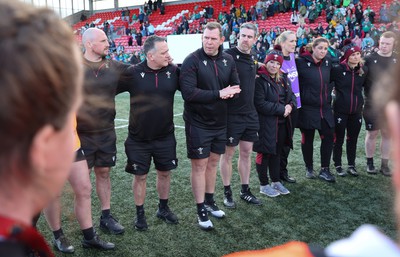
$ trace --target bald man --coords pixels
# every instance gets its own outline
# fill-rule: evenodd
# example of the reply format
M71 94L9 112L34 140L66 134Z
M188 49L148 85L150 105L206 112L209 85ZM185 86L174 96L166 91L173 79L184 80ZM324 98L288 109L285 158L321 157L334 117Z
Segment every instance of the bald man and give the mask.
M108 38L102 30L95 28L88 28L83 35L82 40L85 49L83 61L85 70L85 78L84 89L86 98L78 114L77 121L77 131L81 141L82 149L85 155L87 161L89 172L93 169L96 177L96 191L100 201L101 205L100 229L111 234L120 234L124 233L124 227L112 216L110 211L111 199L111 186L110 175L111 167L115 166L116 160L116 138L114 121L116 112L115 109L115 101L116 89L124 76L128 66L118 62L105 58L109 53L109 47Z

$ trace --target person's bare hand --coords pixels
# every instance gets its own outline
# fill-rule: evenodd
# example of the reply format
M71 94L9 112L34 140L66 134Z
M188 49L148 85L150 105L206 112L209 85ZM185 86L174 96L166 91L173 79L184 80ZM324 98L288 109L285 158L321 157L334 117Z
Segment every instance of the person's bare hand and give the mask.
M239 84L234 86L229 86L219 91L221 100L222 99L228 99L234 97L234 95L240 93L241 91Z

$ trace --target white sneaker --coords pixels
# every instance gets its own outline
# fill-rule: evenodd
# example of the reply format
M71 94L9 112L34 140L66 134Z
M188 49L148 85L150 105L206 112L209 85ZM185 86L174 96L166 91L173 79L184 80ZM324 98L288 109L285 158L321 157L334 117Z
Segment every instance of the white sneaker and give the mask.
M212 216L220 219L225 217L225 212L219 209L219 208L214 202L212 203L206 204L204 205L206 209Z
M280 193L280 194L285 195L289 194L291 192L286 188L285 188L281 182L272 182L271 185L271 187Z
M260 186L260 193L266 195L270 197L275 197L280 195L280 193L278 191L271 187L271 185L266 185L264 186Z

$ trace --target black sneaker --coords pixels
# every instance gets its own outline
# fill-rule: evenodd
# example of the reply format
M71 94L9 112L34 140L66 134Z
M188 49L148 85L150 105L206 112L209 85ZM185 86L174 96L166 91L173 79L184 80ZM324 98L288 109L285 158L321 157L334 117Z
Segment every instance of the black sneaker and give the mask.
M96 248L102 250L111 250L115 248L115 244L108 242L106 242L99 238L99 237L97 234L90 240L83 239L82 242L82 246L85 248Z
M240 198L250 204L257 205L262 205L261 201L258 199L251 193L250 188L247 188L249 189L245 192L240 191Z
M119 223L117 219L116 219L110 214L109 216L104 218L102 216L100 219L100 229L105 232L108 232L115 235L124 233L124 227Z
M210 203L205 202L205 207L206 209L213 217L221 219L225 217L225 212L219 209L219 207L215 204L215 200L214 202Z
M311 168L306 168L306 178L311 179L317 178L316 177L314 170Z
M338 166L334 169L336 169L337 175L343 177L347 176L347 174L343 169L341 166Z
M280 177L281 180L289 183L296 183L296 178L295 180L292 176L291 178L288 174L281 174Z
M322 168L319 175L319 178L328 182L335 182L335 178L330 171L329 168Z
M387 166L382 166L380 170L381 173L385 176L386 176L390 177L392 174L392 173L389 167Z
M369 174L377 174L377 170L376 169L372 163L367 163L367 167L366 172Z
M228 190L224 192L224 199L223 203L225 207L230 208L236 208L236 204L233 199L232 195L232 191L230 190Z
M202 209L199 213L198 211L198 223L199 227L203 230L208 231L212 230L214 228L213 224L210 219L209 221L208 214L208 213L206 209Z
M54 239L53 242L54 247L59 251L65 253L72 253L74 252L74 248L70 243L65 236L66 235L61 235L58 239Z
M347 170L347 174L348 173L353 176L356 177L359 175L357 171L354 166L349 166Z
M177 216L170 210L168 206L165 206L167 207L161 209L160 206L158 209L156 215L159 218L165 221L166 223L171 224L179 224Z
M135 226L134 224L135 229L140 231L144 231L148 229L148 227L144 211L137 213L137 215L135 221Z

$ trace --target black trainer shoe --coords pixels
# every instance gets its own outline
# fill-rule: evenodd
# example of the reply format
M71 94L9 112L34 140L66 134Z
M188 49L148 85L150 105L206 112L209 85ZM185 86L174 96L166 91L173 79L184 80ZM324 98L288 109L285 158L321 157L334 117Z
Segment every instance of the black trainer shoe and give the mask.
M319 178L328 182L335 182L335 178L330 171L329 168L322 168L319 175Z
M348 173L353 176L356 177L359 175L357 171L354 166L349 166L347 170L347 174Z
M206 209L202 209L199 213L198 211L198 223L199 227L203 230L209 231L213 229L214 228L213 224L210 219L209 221L208 214L208 213Z
M280 178L281 180L289 183L296 183L296 179L293 179L295 178L289 176L288 174L283 174L285 175L281 175Z
M343 169L341 166L338 166L334 169L336 169L337 175L343 177L347 176L347 174Z
M306 168L306 178L311 179L317 178L316 177L314 170L311 168Z
M59 251L65 253L73 253L74 251L74 247L73 247L65 236L66 235L61 235L58 239L54 239L53 242L54 247Z
M228 190L224 192L224 199L223 203L225 207L230 208L236 208L236 204L233 199L232 195L232 191L230 190Z
M137 213L137 215L135 220L135 224L134 226L136 230L140 231L144 231L148 229L148 227L144 211Z
M166 223L171 224L179 224L177 216L170 210L168 206L165 206L167 207L161 209L160 206L158 209L156 215L159 218L165 221Z
M225 217L225 212L219 209L219 207L215 204L215 200L214 202L210 203L205 202L205 207L206 209L213 217L218 218L220 219Z
M389 167L387 166L382 166L380 170L381 173L385 176L386 176L390 177L392 174L392 173Z
M119 234L123 234L124 232L125 231L123 226L119 223L117 219L116 219L110 214L109 216L105 218L101 217L100 220L100 229L105 232L109 232L109 233L117 235Z
M377 174L377 170L376 169L372 163L367 163L367 167L366 172L369 174Z
M102 238L101 240L97 234L90 240L83 239L82 242L82 246L85 248L96 248L102 250L111 250L115 248L115 244L108 242L102 240Z
M250 188L247 188L249 189L245 192L240 191L240 198L250 204L257 205L262 205L261 201L258 199L251 193Z

